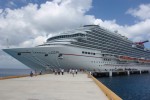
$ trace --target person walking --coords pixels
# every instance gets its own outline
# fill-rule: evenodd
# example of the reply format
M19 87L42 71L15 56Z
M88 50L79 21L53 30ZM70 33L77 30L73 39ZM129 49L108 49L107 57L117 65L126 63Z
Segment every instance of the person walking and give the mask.
M33 77L33 72L31 71L30 73L30 77Z
M40 75L42 75L42 69L39 74Z
M72 74L72 69L71 70L70 68L69 73Z
M74 78L75 71L76 70L72 69L72 74Z
M77 76L78 70L76 69L75 71Z
M62 76L64 73L64 69L61 69Z
M61 69L58 69L58 75L60 75Z
M56 76L57 74L57 69L54 70L55 74Z

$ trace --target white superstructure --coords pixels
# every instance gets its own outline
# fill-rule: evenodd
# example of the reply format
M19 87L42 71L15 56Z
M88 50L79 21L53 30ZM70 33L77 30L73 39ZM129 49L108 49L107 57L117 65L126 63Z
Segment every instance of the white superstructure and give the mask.
M66 69L78 69L93 70L98 71L110 69L114 70L119 69L136 69L140 68L145 69L149 69L150 65L150 51L145 49L143 45L142 46L137 43L136 44L129 40L125 37L115 32L111 32L97 25L86 25L84 26L79 28L71 31L65 32L59 35L51 37L52 38L47 39L47 42L41 45L31 48L22 48L4 49L5 53L6 52L24 64L33 69L39 70L44 69L57 69L61 68Z

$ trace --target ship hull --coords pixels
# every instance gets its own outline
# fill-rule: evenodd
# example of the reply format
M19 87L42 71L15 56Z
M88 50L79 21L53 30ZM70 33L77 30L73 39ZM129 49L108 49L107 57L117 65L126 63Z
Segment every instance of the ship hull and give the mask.
M4 49L4 51L24 64L31 68L31 69L38 70L57 69L62 68L67 70L70 69L81 69L95 71L112 70L123 69L121 70L128 69L144 69L149 70L150 68L148 67L149 65L136 64L135 66L133 62L132 61L130 65L129 62L125 65L120 65L118 64L119 60L118 59L110 58L109 59L111 60L107 61L103 60L106 58L102 57L101 51L76 47L65 45L52 45L50 46L39 47L29 48L20 48L8 49ZM87 54L86 54L82 52L87 52ZM95 52L95 56L94 54Z

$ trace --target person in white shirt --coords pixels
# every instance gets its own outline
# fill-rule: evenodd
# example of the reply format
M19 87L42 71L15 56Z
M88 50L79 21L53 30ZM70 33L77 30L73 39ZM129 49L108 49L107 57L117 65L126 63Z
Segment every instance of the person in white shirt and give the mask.
M75 71L73 68L72 73L72 74L74 78Z

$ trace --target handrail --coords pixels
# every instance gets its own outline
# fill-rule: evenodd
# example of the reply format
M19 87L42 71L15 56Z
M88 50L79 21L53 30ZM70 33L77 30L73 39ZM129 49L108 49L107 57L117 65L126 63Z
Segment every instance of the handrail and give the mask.
M112 91L99 81L94 77L88 73L87 72L88 76L89 77L93 79L93 80L98 86L106 95L109 99L110 100L124 100L122 99Z

